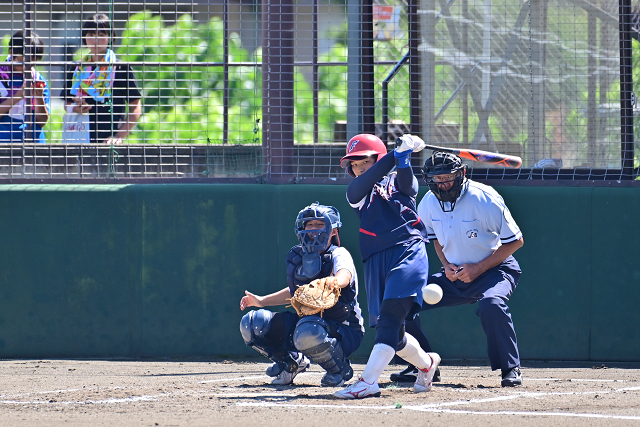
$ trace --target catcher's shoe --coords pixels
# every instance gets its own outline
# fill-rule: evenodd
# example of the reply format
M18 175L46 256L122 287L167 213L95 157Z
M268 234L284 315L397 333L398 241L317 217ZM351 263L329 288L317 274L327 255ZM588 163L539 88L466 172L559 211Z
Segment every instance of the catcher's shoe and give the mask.
M310 366L310 362L308 358L301 354L296 361L298 364L298 368L291 372L284 370L273 380L272 380L271 384L276 385L287 385L292 384L295 377L300 373L304 372Z
M298 365L298 359L300 358L300 354L297 352L287 352L283 357L279 357L275 359L273 364L266 369L266 375L272 377L276 377L284 370L294 371Z
M266 369L266 375L270 376L271 377L275 377L279 375L283 370L282 366L280 366L280 364L274 362L273 364Z
M334 393L334 396L341 399L360 399L368 397L379 397L381 394L377 381L371 384L367 383L361 378L354 383L350 385L343 390L338 391Z
M325 387L337 387L342 386L353 377L353 370L349 360L345 360L345 364L341 372L335 373L326 372L321 381L321 385Z
M392 382L414 382L417 380L418 372L418 368L410 364L403 371L389 375ZM432 382L441 382L441 376L439 366L435 372Z
M502 371L502 376L501 387L513 387L522 385L522 376L521 371L519 365L509 370Z
M432 363L430 368L424 370L419 368L417 378L414 384L414 393L426 392L430 391L432 387L433 378L441 360L441 357L436 353L426 353L431 359Z

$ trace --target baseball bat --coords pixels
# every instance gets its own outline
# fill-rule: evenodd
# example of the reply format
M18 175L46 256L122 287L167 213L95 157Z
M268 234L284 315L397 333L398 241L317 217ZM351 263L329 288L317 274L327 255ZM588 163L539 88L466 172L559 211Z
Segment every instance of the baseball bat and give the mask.
M510 168L520 168L522 164L522 160L520 157L496 153L473 149L460 149L448 148L430 145L425 145L426 149L451 153L457 155L462 158L474 161L482 162Z

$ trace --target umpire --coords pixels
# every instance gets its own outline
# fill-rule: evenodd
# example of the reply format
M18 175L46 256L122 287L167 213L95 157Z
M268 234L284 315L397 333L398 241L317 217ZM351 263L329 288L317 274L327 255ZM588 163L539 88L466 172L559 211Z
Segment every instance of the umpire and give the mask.
M487 339L488 353L492 370L502 369L502 387L520 386L522 382L519 353L512 319L506 302L515 289L521 274L519 265L512 254L524 245L522 234L501 197L493 188L466 178L466 167L460 158L452 154L436 151L424 163L423 176L430 190L419 203L418 214L423 220L443 267L440 272L429 276L428 283L436 283L443 289L442 300L435 305L423 304L423 310L447 306L478 303L476 314L480 317Z

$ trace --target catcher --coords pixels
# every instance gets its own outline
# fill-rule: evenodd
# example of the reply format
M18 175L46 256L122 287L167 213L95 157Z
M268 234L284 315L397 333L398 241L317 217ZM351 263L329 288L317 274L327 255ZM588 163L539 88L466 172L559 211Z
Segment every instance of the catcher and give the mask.
M296 375L306 370L311 362L318 363L326 372L321 381L322 386L335 387L341 386L353 376L353 370L347 357L359 347L364 335L363 319L357 300L358 287L355 267L350 253L339 243L340 213L332 206L321 205L316 202L299 211L295 224L295 232L300 244L292 247L286 258L288 286L272 294L260 296L247 291L240 302L240 308L292 305L298 312L284 311L275 313L264 309L255 310L244 315L240 323L241 334L246 344L274 362L265 373L274 378L271 384L282 385L292 384Z

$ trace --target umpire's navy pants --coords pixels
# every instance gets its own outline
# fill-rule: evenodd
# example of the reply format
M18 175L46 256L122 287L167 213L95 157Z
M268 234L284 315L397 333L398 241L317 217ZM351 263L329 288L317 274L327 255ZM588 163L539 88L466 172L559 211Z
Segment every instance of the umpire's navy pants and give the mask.
M520 360L516 336L510 312L506 303L517 285L521 274L520 266L512 255L501 264L487 271L470 283L466 283L458 280L454 282L450 281L444 273L444 269L440 272L429 276L428 283L436 283L443 289L443 295L442 300L433 306L423 302L422 311L446 306L479 303L476 313L480 319L487 338L488 353L492 370L498 369L507 370L520 365Z

